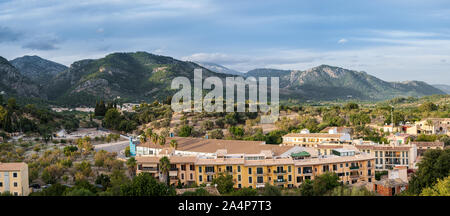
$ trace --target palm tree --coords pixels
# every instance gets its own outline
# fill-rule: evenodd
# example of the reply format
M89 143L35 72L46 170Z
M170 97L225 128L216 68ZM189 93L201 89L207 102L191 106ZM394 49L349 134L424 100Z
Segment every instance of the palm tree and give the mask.
M146 142L147 140L146 136L144 135L146 134L142 134L140 137L140 143L142 143L142 144Z
M156 144L158 139L158 134L154 133L151 134L151 139L154 144Z
M426 120L426 123L425 123L430 129L431 127L431 132L432 134L434 130L433 125L433 121L430 119Z
M159 143L161 146L165 145L166 141L166 138L165 137L161 135L160 137L159 135Z
M137 161L136 160L134 157L130 157L127 161L126 164L128 168L130 174L133 178L135 176L136 172Z
M165 156L161 158L159 162L159 167L160 171L162 174L162 179L164 183L169 184L168 177L169 179L168 174L169 172L171 167L169 158Z
M175 149L177 149L178 145L177 141L173 139L170 141L170 146Z

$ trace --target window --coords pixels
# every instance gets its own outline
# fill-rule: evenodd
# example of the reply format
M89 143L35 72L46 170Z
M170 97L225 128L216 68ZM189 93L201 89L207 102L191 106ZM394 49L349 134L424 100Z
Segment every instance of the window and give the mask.
M195 170L195 166L194 165L190 165L190 170L193 171Z
M202 182L202 176L200 174L199 178L199 182Z
M298 176L297 179L297 183L301 183L303 181L303 177L302 176Z
M241 184L238 184L238 188L242 188Z
M14 192L14 196L18 196L18 192Z
M0 182L0 187L3 187L3 182Z
M292 166L288 166L288 172L292 172L291 167Z
M343 168L343 164L340 164L340 168Z
M232 172L233 172L232 166L226 166L226 171L231 173Z
M378 151L375 151L375 157L378 157Z
M292 181L292 175L288 175L288 181Z
M214 172L214 167L212 166L207 166L205 167L205 171L206 173L210 172Z
M186 170L186 165L181 165L181 170L184 171Z
M329 171L329 166L328 165L324 165L323 168L323 172Z
M263 174L263 168L262 167L258 167L257 170L257 174Z
M239 166L237 166L237 171L240 172L241 172L241 167Z
M301 167L298 168L298 172L300 175L301 171Z
M241 175L238 175L238 181L241 181Z
M346 167L348 167L348 163L346 163Z
M337 171L337 165L333 165L333 171Z
M249 184L253 183L252 182L252 177L250 175L248 182L249 180Z
M193 174L191 172L190 177L191 181L193 178Z
M257 183L264 183L263 176L258 176L257 179Z
M199 168L199 173L202 173L202 167L200 165L199 167L198 170Z
M182 172L181 177L181 179L184 180L184 174Z
M17 173L15 171L13 174L13 178L17 178Z
M17 184L19 183L15 182L13 183L14 187L17 187L19 185Z
M252 168L248 168L248 174L250 174L251 176L252 172Z

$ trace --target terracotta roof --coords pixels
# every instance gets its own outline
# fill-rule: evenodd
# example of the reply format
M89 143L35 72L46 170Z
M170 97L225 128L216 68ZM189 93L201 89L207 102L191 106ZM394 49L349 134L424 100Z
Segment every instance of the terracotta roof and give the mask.
M312 138L341 138L342 136L342 134L340 133L334 134L316 133L309 133L305 134L299 133L289 133L282 137L290 137Z
M164 146L150 142L143 143L138 145L143 147L158 148L158 149L165 148L169 148L169 143L172 139L177 141L178 145L176 150L183 151L197 152L210 153L215 153L221 149L226 149L228 154L258 154L265 150L269 150L275 153L273 155L279 155L287 151L293 147L291 146L285 146L266 144L262 141L250 141L232 140L210 139L197 138L185 137L176 137L172 138L167 138Z
M27 164L23 162L19 162L21 163L0 163L0 171L17 171L27 167Z
M444 147L444 142L411 142L411 144L414 144L418 147Z
M379 185L383 185L385 187L391 187L400 186L404 186L408 185L408 183L403 181L399 178L395 178L397 179L382 179L378 181L375 181L375 184Z
M354 146L358 149L363 149L380 150L394 150L407 151L412 147L410 146L395 146L385 145L387 146L379 145L356 145Z
M168 157L171 163L192 163L196 162L197 158L194 156L171 156L169 157ZM159 163L159 161L161 158L162 157L154 156L139 156L141 157L136 157L137 162L140 163Z
M258 160L246 160L243 158L198 158L191 156L170 156L169 159L172 163L194 163L197 165L229 165L238 164L248 166L260 166L283 165L287 165L289 164L298 166L311 165L315 165L337 163L355 162L369 160L373 159L375 158L367 154L362 155L348 156L331 156L324 158L314 158L298 160L294 160L291 158L278 158ZM160 157L156 156L144 156L140 157L136 157L137 163L159 163Z

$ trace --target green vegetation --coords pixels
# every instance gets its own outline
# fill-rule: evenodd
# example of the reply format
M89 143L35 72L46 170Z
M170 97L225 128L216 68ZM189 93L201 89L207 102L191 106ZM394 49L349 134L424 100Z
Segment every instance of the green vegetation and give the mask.
M422 159L418 165L419 169L415 172L413 176L409 182L409 185L407 193L409 194L418 195L422 193L425 188L431 187L436 184L438 179L443 179L450 176L450 149L440 150L435 150L431 149L426 151Z

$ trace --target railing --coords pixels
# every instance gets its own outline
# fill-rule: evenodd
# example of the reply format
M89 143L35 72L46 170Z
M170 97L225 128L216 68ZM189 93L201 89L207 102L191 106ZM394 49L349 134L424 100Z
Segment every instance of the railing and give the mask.
M286 174L287 173L286 170L276 171L278 170L276 170L272 173L277 174Z
M283 183L288 182L284 179L276 179L275 178L274 183Z
M351 165L350 170L355 170L361 168L358 166L352 166Z

